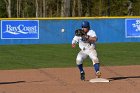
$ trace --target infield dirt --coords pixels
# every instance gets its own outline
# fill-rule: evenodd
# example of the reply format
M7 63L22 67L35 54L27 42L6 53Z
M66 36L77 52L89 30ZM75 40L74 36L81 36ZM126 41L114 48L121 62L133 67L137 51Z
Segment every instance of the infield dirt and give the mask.
M136 65L134 66L105 66L101 67L102 75L103 78L106 78L110 80L110 82L108 83L92 83L88 82L88 80L95 78L94 71L95 70L91 67L85 67L86 79L86 81L81 81L79 77L81 77L77 68L47 68L37 69L17 70L0 70L0 93L140 93L140 65Z

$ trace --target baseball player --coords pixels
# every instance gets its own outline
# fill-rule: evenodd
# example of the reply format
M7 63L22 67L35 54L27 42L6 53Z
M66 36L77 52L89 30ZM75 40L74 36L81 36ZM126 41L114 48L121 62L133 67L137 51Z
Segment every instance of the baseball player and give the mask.
M80 75L81 75L80 79L83 80L85 80L85 73L83 67L83 61L88 55L91 60L92 60L94 69L95 69L96 78L100 78L101 77L101 73L99 67L100 69L99 59L98 61L97 53L95 48L95 44L97 40L97 37L95 31L91 30L90 27L90 23L87 21L83 21L82 24L82 29L78 29L75 31L75 35L72 41L72 48L76 48L75 47L78 42L79 46L79 47L81 50L78 54L76 59L76 63L80 71Z

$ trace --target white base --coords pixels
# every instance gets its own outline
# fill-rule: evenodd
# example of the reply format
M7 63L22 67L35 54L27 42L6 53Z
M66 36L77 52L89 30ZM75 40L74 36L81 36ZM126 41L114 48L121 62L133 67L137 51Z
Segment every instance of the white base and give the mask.
M89 82L93 83L100 82L109 82L109 80L108 79L100 78L97 78L89 80Z

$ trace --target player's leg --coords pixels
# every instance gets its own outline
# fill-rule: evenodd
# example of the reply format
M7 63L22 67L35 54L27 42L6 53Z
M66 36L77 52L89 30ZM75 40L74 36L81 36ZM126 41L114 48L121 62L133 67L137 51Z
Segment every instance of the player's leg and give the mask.
M89 56L93 63L93 66L95 70L97 78L100 78L101 77L100 66L99 59L98 59L96 50L91 50L89 54Z
M79 69L81 77L80 76L81 80L85 80L85 73L83 67L83 60L88 56L84 53L82 52L84 51L80 51L77 56L76 61L77 66Z

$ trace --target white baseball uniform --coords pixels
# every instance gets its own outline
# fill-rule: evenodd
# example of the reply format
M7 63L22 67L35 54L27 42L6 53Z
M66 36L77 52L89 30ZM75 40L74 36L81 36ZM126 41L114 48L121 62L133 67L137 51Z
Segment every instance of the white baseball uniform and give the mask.
M95 49L95 43L88 43L84 41L82 41L82 37L78 36L74 36L73 41L72 39L72 44L74 44L78 43L79 44L79 48L82 50L78 53L76 60L77 65L83 64L82 63L85 58L87 58L87 56L89 56L93 63L94 66L95 63L99 63L98 56L97 58L97 53ZM90 29L87 33L87 35L89 35L91 37L96 37L96 35L95 31L91 30Z

